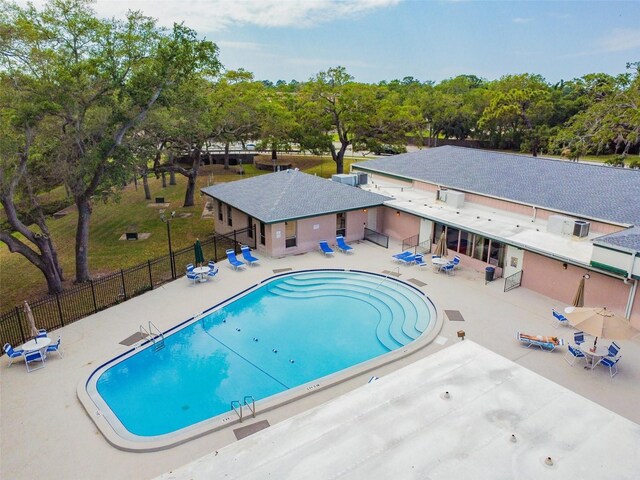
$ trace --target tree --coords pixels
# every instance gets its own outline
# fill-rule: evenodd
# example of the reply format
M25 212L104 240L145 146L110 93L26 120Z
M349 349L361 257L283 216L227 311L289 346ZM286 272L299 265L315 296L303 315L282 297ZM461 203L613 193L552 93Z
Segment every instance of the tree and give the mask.
M335 163L337 173L344 173L344 155L348 147L353 144L359 147L372 147L380 144L381 139L398 141L404 134L410 119L404 117L404 122L398 122L398 115L387 119L379 115L379 108L389 104L382 101L388 91L384 87L355 83L352 76L347 73L344 67L337 67L319 73L301 88L297 98L296 118L300 126L296 135L298 142L302 147L315 152L330 152ZM334 143L334 135L337 137L338 148Z
M46 100L41 96L43 92L34 87L27 96L16 86L16 82L30 83L28 78L13 77L13 79L4 74L0 74L0 202L3 206L7 221L13 232L0 227L0 240L6 244L11 252L21 254L43 273L50 294L62 291L63 273L58 261L56 249L47 226L44 213L37 199L39 188L49 188L53 185L48 180L52 175L49 164L42 161L42 153L47 151L50 147L46 142L48 125L43 121L44 111L47 107ZM20 205L26 205L27 212L21 210ZM26 168L29 163L34 175ZM33 222L33 228L28 227Z
M78 210L78 220L76 232L76 282L89 280L88 255L89 224L92 197L97 194L106 195L118 188L128 176L131 165L120 152L134 126L142 121L163 93L185 80L199 74L214 73L218 70L217 47L210 42L197 40L195 32L182 25L175 25L170 31L157 27L155 21L136 12L129 12L125 21L97 19L87 0L52 0L39 12L32 4L24 8L3 3L0 23L1 67L10 77L24 71L36 85L46 89L50 105L47 113L59 123L57 155L63 167L64 182L69 186Z
M516 147L520 147L523 142L531 152L533 156L537 156L540 147L543 143L542 138L545 131L543 127L552 108L550 97L549 88L543 78L537 75L524 74L505 76L491 84L492 97L489 105L484 111L479 121L479 128L497 129L501 133L508 132Z

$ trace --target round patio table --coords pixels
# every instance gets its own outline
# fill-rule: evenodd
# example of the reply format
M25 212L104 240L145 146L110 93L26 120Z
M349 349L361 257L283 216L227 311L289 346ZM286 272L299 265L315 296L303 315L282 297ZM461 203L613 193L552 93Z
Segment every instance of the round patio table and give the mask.
M593 341L589 342L586 338L584 342L577 346L585 355L587 359L588 367L592 370L599 363L600 359L608 355L609 351L607 346L597 346L595 350L596 351L592 351L593 345Z
M30 352L40 350L46 349L51 343L51 339L47 337L42 337L37 339L33 339L23 344L20 348L26 352Z
M199 277L199 281L201 282L206 281L206 276L209 272L211 270L210 267L206 266L201 266L203 267L197 267L193 269L193 273L197 274Z

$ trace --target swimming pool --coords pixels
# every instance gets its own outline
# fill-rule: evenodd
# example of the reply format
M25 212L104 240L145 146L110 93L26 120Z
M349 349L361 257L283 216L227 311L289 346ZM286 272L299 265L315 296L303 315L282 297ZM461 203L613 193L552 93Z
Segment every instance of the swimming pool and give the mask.
M273 277L230 301L225 302L167 332L164 348L157 350L150 343L144 348L134 349L96 369L86 382L86 391L101 415L120 437L143 442L191 429L218 417L222 423L231 410L231 401L243 401L245 396L252 396L258 403L259 412L262 400L274 398L300 388L304 393L319 385L318 381L384 356L407 345L434 327L435 309L427 297L415 287L394 279L364 272L344 271L304 271Z

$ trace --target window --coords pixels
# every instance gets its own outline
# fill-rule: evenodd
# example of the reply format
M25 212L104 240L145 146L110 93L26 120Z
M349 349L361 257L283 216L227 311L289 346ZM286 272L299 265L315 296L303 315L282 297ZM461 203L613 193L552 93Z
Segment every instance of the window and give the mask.
M220 201L217 202L218 206L218 220L222 222L223 220L223 203Z
M505 245L500 242L491 239L489 250L489 263L499 267L503 267L504 263Z
M288 248L297 246L296 236L297 226L297 222L293 221L285 222L285 247Z
M253 238L254 234L253 233L253 218L250 216L247 217L248 222L247 226L248 228L248 232L247 234L248 238Z
M262 222L260 222L260 244L262 245L266 245L266 239L265 228L265 224Z
M344 236L346 233L346 213L342 212L336 215L336 235L340 235Z
M447 248L454 251L458 251L458 244L460 231L452 227L447 227L446 234L446 242Z
M473 252L472 257L476 259L480 260L487 263L488 256L489 244L489 240L479 235L474 235L473 240Z
M233 226L232 211L232 207L229 205L227 205L227 222L228 226L232 227Z
M437 243L442 233L445 229L446 228L444 224L436 222L434 222L434 234L432 239L432 243Z
M471 254L471 250L470 239L472 235L465 231L461 231L460 233L460 237L459 248L458 253L465 255L469 255Z

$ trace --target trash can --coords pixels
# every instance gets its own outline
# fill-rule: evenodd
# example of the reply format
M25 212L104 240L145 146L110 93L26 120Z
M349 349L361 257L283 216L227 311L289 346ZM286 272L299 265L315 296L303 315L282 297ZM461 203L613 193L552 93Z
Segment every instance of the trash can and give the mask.
M489 266L485 268L485 284L494 280L494 276L495 268L491 266Z

